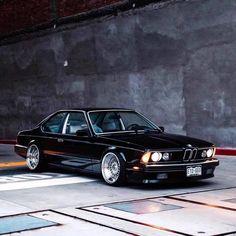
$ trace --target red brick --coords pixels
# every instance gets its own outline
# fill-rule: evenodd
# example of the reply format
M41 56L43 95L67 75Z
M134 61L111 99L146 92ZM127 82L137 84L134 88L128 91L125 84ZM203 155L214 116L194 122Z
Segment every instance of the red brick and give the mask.
M0 35L7 33L13 32L18 30L25 29L41 24L50 22L52 19L52 14L50 6L50 0L0 0L0 10L1 14L0 21ZM58 16L63 17L72 16L80 13L85 12L103 7L117 2L121 2L124 0L57 0Z
M70 16L73 15L83 12L87 11L86 0L58 0L58 12L60 17Z
M0 10L1 14L0 21L0 34L7 33L22 29L27 28L47 22L50 20L50 9L49 0L39 0L41 1L35 0L2 0L4 1L0 1Z
M121 2L121 0L58 0L59 16L62 17L74 15L84 12L88 11L112 4L112 3Z

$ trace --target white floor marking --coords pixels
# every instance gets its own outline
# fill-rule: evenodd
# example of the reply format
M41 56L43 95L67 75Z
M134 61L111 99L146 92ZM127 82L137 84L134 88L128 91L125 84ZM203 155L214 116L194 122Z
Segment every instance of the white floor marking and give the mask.
M27 174L21 174L5 176L0 176L0 184L3 183L9 183L22 181L29 180L39 180L44 179L57 178L66 177L70 177L73 175L65 174L55 173L45 172L47 173L37 174L31 174L33 173Z
M0 184L0 191L16 190L23 189L35 188L42 187L55 186L59 185L63 185L79 183L83 183L96 181L97 180L83 177L66 177L64 178L56 178L36 180L24 181L19 182L7 183Z

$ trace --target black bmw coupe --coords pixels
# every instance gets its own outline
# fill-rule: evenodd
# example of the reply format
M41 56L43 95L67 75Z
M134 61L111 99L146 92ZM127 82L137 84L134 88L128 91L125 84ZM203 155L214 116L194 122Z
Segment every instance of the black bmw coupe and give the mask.
M163 181L175 181L181 179L201 179L213 177L215 168L220 163L215 157L215 147L212 143L189 137L165 133L163 127L159 127L142 115L133 110L125 109L88 109L69 109L57 111L46 118L33 129L19 132L15 148L15 152L26 159L27 165L30 170L35 171L42 170L47 164L64 166L78 169L83 171L101 174L106 183L110 185L121 185L127 180L131 180L146 183L157 183Z

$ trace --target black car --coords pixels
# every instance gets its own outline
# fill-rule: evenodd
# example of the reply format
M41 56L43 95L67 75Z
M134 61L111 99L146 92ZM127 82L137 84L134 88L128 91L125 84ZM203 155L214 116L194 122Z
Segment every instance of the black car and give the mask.
M213 177L215 168L220 163L215 157L215 147L212 143L190 137L165 133L163 127L159 127L143 116L133 110L127 109L70 109L58 111L49 116L31 130L21 131L17 137L17 143L15 146L15 152L26 159L29 169L35 171L41 170L48 164L57 165L76 168L83 171L102 174L103 178L108 185L121 185L127 180L141 181L143 183L155 183L168 180L191 179L200 179Z

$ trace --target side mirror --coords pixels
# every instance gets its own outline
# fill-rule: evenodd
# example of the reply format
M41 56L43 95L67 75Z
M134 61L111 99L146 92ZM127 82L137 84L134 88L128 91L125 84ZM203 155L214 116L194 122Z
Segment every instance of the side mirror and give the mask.
M165 130L166 129L162 126L159 126L160 129L163 133Z
M89 136L89 132L88 129L83 129L81 130L77 130L76 133L77 136Z

